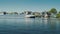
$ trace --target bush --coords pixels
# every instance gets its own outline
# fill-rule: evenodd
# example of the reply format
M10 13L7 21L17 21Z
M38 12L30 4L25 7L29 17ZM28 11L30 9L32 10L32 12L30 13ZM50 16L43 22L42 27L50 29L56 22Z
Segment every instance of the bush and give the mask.
M60 18L60 13L56 15L56 18Z

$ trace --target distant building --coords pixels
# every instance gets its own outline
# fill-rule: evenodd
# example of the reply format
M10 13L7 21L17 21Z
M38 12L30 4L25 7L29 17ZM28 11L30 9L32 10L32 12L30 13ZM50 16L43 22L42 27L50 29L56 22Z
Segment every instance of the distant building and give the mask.
M51 13L51 17L56 17L56 14Z
M42 12L42 17L51 17L51 13L44 11L46 12Z
M40 17L41 16L39 12L33 12L33 15L37 16L35 17Z
M24 14L28 15L34 13L31 11L25 11Z
M4 15L3 12L0 12L0 15Z

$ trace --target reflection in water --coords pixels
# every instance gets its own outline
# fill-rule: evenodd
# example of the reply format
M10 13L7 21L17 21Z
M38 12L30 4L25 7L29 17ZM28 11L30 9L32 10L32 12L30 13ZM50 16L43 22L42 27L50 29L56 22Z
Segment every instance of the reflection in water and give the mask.
M30 29L32 28L34 30L39 32L44 32L45 33L46 32L46 34L48 33L51 33L54 34L57 33L58 34L59 31L60 31L60 21L58 21L58 19L55 18L35 18L34 20L33 19L31 20L31 19L27 19L27 23L29 23L30 24L30 26L28 25L28 27L30 27ZM29 29L29 28L28 29ZM47 31L47 32L46 31Z
M0 34L1 32L5 32L4 34L57 34L60 33L60 21L57 19L56 18L19 18L19 19L16 19L14 18L14 19L0 19ZM7 33L6 33L7 32Z
M36 18L25 18L26 23L31 22L29 23L34 22L34 19Z

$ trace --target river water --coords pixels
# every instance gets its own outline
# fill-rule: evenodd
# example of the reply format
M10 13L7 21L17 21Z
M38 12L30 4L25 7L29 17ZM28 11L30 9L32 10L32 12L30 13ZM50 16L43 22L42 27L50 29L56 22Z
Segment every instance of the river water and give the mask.
M60 34L60 19L54 18L23 18L22 16L22 18L19 16L0 16L0 34Z

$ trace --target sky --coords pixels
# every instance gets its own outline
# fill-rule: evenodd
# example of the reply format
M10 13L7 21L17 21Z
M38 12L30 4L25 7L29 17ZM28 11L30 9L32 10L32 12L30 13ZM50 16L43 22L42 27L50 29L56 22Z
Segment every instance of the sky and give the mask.
M48 11L52 8L56 8L58 12L60 9L60 0L0 0L0 12L6 11L7 12L21 12L28 11L39 12Z

